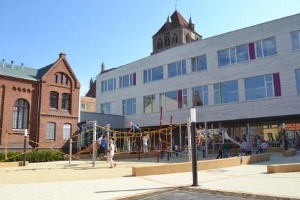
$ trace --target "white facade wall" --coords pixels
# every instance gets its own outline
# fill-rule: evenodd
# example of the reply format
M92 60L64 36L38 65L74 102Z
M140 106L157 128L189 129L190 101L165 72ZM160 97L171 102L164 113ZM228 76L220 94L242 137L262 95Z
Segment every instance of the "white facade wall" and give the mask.
M132 98L136 98L136 115L126 116L126 123L130 121L137 123L141 126L155 126L159 125L160 113L159 103L156 104L155 112L151 114L143 114L143 97L147 95L155 94L157 102L161 93L182 89L188 89L188 108L173 111L163 112L163 124L168 124L171 115L174 123L185 123L189 117L190 109L192 106L192 88L197 86L208 85L209 91L209 106L197 107L197 122L220 121L257 118L300 114L300 97L297 93L295 74L295 69L300 69L300 51L292 51L290 32L300 30L300 14L292 16L242 29L205 39L192 43L169 49L164 51L98 75L97 78L97 95L96 99L97 107L97 112L100 112L101 104L109 102L113 104L113 114L122 115L122 100ZM273 56L241 62L221 67L218 66L218 51L232 47L276 36L277 50L277 54ZM252 101L245 101L245 97L244 78L269 74L272 73L279 73L281 85L281 96L270 99L264 99ZM213 84L221 82L231 81L232 80L237 80L239 89L239 102L237 103L214 105L214 93ZM164 79L157 81L144 84L143 77L143 71L152 68L164 65ZM186 60L187 70L187 74L178 77L168 78L167 64L183 60ZM191 73L191 58L197 56L206 54L207 64L207 71ZM119 77L131 73L136 73L136 86L119 89ZM115 77L117 81L117 90L101 93L101 81L110 79Z

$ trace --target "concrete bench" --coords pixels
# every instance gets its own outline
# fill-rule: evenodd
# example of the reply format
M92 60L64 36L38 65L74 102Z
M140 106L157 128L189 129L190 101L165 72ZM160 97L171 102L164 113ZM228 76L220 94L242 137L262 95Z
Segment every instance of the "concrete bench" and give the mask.
M271 165L267 165L267 169L268 173L280 173L295 172L299 172L300 170L300 163L291 163L289 164L279 164Z
M296 155L297 152L296 149L292 148L290 149L289 149L283 152L283 156L286 157L290 157Z
M1 162L0 164L0 168L3 167L16 167L23 166L23 161L17 161L13 162ZM27 166L29 162L27 160L25 163L25 166Z
M269 160L270 160L270 154L257 154L257 155L237 157L234 157L222 159L205 160L199 161L197 163L197 167L198 171L223 168L237 166L259 162L263 162ZM191 172L192 170L192 162L185 162L183 163L172 163L160 164L151 166L147 165L143 166L136 166L132 167L132 175L135 176L143 176L152 175L165 174L176 173Z

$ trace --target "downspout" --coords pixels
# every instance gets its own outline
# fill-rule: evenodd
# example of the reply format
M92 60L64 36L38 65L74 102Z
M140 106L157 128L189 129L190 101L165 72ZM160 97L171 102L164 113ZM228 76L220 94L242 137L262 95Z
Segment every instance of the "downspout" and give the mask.
M40 93L41 89L41 81L42 80L38 79L38 84L37 99L37 119L36 128L35 143L36 143L35 150L38 146L39 140L39 136L40 120L40 110L41 92Z

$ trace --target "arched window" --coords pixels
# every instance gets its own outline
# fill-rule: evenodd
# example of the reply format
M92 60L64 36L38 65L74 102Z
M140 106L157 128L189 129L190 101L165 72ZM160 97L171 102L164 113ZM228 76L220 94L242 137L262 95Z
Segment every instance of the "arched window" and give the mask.
M50 108L53 108L58 109L58 102L59 96L58 92L54 91L51 91L50 94Z
M66 93L63 93L62 96L62 109L70 111L70 94Z
M13 128L16 129L27 129L28 127L28 122L29 110L29 106L28 102L24 99L18 99L15 103L14 107L13 116Z
M191 38L189 34L186 34L186 43L190 43L191 42Z

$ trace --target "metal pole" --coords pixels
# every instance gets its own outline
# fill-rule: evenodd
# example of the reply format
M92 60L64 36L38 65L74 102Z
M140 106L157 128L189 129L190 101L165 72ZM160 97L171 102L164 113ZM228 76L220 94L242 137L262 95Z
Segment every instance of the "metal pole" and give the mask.
M109 138L110 124L108 124L106 125L107 129L107 134L106 147L107 150L105 151L108 152L109 148L108 141L109 143ZM109 156L105 155L107 156L107 162L109 162Z
M190 111L191 126L192 144L192 162L193 180L193 185L191 186L198 186L198 179L197 172L198 172L197 165L197 157L196 134L196 128L195 130L196 124L196 108L191 108Z
M71 157L72 153L72 138L70 138L69 145L69 165L71 165L71 161L72 155Z
M23 159L23 166L27 165L26 164L26 149L27 137L28 131L29 130L25 129L24 134L24 147L23 152L24 150Z
M96 137L96 121L94 121L93 124L93 138L92 147L93 155L92 153L93 161L93 168L95 165L95 151Z

